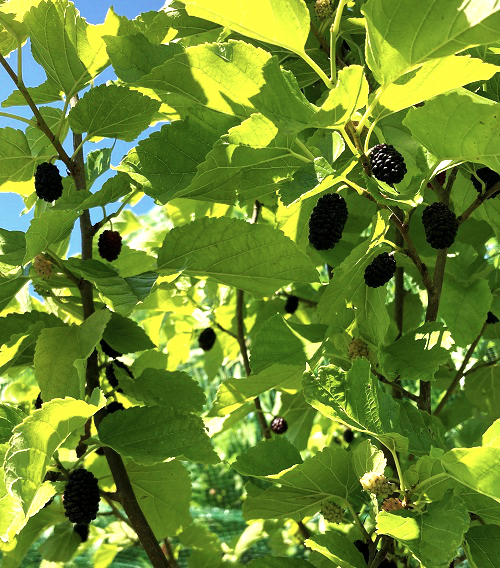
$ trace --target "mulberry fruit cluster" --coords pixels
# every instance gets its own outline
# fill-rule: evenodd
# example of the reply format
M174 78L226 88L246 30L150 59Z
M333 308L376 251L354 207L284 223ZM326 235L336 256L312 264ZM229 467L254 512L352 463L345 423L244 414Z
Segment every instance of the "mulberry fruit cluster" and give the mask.
M87 524L75 524L73 529L75 533L76 533L80 536L82 543L86 542L88 540L89 532L89 525Z
M113 359L116 359L117 357L121 357L123 354L117 351L110 346L105 340L101 340L100 343L101 348L104 354Z
M392 511L402 510L404 508L402 500L398 498L388 498L383 501L382 506L381 508L385 511L389 512Z
M286 313L292 314L297 310L299 303L299 299L298 297L293 295L289 295L287 298L285 305L285 309L284 307Z
M101 257L107 261L111 262L117 259L121 251L122 245L122 238L118 231L106 230L100 234L98 241L98 251Z
M338 505L333 501L327 501L322 503L320 512L323 517L327 521L331 523L342 523L344 516L344 512L343 508Z
M487 314L486 323L492 325L497 323L500 321L498 317L490 311Z
M48 202L52 202L62 196L63 188L62 179L58 168L53 164L45 162L38 165L35 172L35 190L38 197Z
M374 147L370 154L370 160L373 176L377 179L391 185L402 181L407 171L403 156L391 145L385 144L379 144Z
M351 429L347 428L343 433L343 438L346 443L350 444L354 439L354 433Z
M443 203L435 202L425 208L423 212L422 220L427 242L435 249L444 249L449 247L454 243L458 228L458 222L455 214L451 211L447 205Z
M366 343L359 339L353 338L348 347L348 355L351 360L362 357L367 358L369 354L368 349Z
M389 481L384 475L380 475L374 472L368 472L359 480L364 490L377 496L386 497L397 490L397 486Z
M316 0L315 5L315 11L317 16L319 20L324 20L328 18L333 15L333 7L330 0Z
M286 432L288 428L288 425L286 420L282 417L274 417L271 423L271 430L276 434L282 434Z
M312 212L309 222L309 241L314 248L318 250L327 250L333 248L335 244L340 241L344 227L348 217L348 210L344 198L337 194L326 194L319 199Z
M44 280L46 280L50 278L52 274L53 264L52 262L48 260L42 255L37 255L33 262L33 267L38 276Z
M210 351L214 345L216 340L216 335L215 331L211 328L206 328L199 334L198 341L199 347L205 351Z
M364 274L364 278L365 282L368 287L376 288L385 285L394 276L396 269L396 263L393 257L386 252L384 252L377 256L366 268Z
M100 496L99 491L98 482L92 473L83 468L74 470L70 475L63 496L63 502L66 515L72 523L83 524L88 524L96 518L99 507Z
M493 187L496 183L500 182L500 174L493 170L487 167L483 167L478 169L475 173L475 175L471 175L471 180L474 187L478 193L482 193L482 186L481 182L485 183L485 191L487 191ZM500 190L489 196L489 199L495 197L500 194Z

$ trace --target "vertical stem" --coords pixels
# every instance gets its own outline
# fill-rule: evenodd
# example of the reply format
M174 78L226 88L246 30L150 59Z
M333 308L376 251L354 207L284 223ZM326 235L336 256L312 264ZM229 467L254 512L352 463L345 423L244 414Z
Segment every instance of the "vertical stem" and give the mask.
M348 1L349 0L340 0L338 6L336 10L335 17L334 21L330 29L330 54L331 76L331 80L333 84L335 84L337 75L336 72L336 45L339 32L340 28L341 18L343 10Z

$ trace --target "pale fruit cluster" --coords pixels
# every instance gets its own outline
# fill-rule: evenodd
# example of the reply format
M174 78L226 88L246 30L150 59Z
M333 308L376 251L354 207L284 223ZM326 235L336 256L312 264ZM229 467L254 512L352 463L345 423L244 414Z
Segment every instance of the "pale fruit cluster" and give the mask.
M369 353L366 343L359 339L355 338L351 341L348 347L348 354L350 359L354 359L362 357L367 358Z
M380 475L375 472L368 472L359 480L364 490L377 496L386 497L397 490L397 486L389 481L384 475Z
M401 510L404 508L402 500L398 498L388 498L383 501L382 505L382 509L387 512Z
M53 263L45 258L43 255L37 255L33 262L33 267L39 277L45 280L49 279L52 273Z
M326 521L333 523L341 523L343 520L344 512L343 508L338 505L333 501L326 501L322 503L320 512Z

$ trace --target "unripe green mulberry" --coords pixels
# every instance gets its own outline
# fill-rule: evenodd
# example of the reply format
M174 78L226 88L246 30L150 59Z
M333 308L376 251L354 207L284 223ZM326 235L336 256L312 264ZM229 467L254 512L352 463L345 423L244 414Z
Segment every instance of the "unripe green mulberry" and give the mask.
M98 481L91 472L82 468L73 471L70 475L63 496L63 503L66 515L72 523L83 524L88 524L96 518L99 507L100 496L99 492Z
M369 354L368 349L366 343L359 339L355 338L349 343L348 349L348 354L350 359L354 359L362 357L367 358Z
M315 11L317 16L319 20L324 20L328 18L333 15L334 10L332 4L330 0L316 0L315 5Z
M454 243L458 228L458 222L455 214L451 211L447 205L443 203L435 202L425 208L423 212L422 220L425 232L427 242L435 249L444 249L449 247Z
M364 490L377 496L386 497L397 490L397 486L389 481L384 475L380 475L374 472L368 472L359 480Z
M50 278L52 274L53 264L52 262L48 260L42 255L37 255L33 262L33 267L38 276L44 280L46 280Z
M320 512L323 517L327 521L331 523L342 523L344 516L344 509L338 505L333 501L329 500L322 503Z

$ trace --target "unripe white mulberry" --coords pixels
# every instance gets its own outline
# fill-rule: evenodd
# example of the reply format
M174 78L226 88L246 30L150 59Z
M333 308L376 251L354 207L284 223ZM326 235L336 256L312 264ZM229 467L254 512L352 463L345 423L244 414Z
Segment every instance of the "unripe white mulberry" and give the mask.
M359 339L355 338L351 341L348 347L348 354L350 359L355 359L361 357L368 358L368 353L369 355L368 349L366 343Z
M384 475L380 475L375 472L368 472L359 480L364 490L377 496L386 497L397 490L397 486L389 481Z
M38 276L44 280L49 279L52 274L53 264L52 262L48 260L42 255L37 255L33 262L33 267Z

